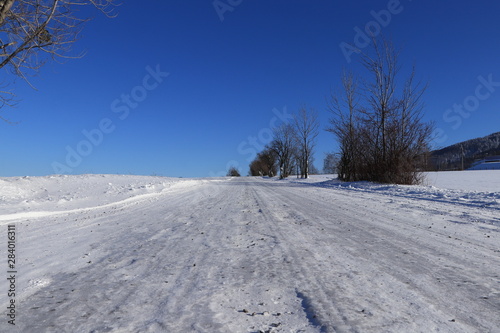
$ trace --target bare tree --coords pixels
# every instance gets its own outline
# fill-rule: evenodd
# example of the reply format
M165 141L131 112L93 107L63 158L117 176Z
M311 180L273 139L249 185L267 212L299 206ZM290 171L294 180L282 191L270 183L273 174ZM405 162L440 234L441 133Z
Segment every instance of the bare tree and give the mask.
M319 125L318 116L316 112L312 110L308 110L306 107L302 107L294 117L294 132L296 136L297 146L297 162L300 169L301 178L308 178L313 151L316 144L316 139L319 133Z
M374 123L374 136L370 138L375 145L376 161L379 165L383 165L387 160L387 152L388 144L387 140L388 124L391 117L395 115L399 102L396 97L396 77L398 73L398 55L393 46L389 41L383 40L382 45L373 37L372 42L374 57L364 52L362 56L362 62L368 71L372 76L372 80L365 81L366 99L368 103L369 110L366 114L369 120Z
M249 168L249 176L264 176L264 167L262 161L257 157L250 163Z
M365 136L372 145L373 163L371 169L376 171L372 179L381 182L409 184L419 183L420 179L420 160L429 149L433 125L422 121L423 111L422 97L427 87L415 82L415 66L398 94L398 77L399 67L398 63L399 53L390 41L384 40L380 43L374 38L372 42L374 57L363 54L362 61L372 78L371 83L367 83L365 88L368 93L367 99L370 112L367 118L371 124L365 124L365 128L370 129Z
M283 124L276 128L273 133L274 137L269 147L274 153L277 157L279 166L280 175L280 179L286 178L292 173L294 165L293 161L295 153L295 138L294 127L289 124Z
M330 125L327 130L335 135L340 145L340 159L338 162L338 176L340 180L349 181L354 181L358 180L359 170L360 165L355 163L361 159L362 151L360 145L360 130L359 125L361 108L360 107L360 96L358 79L353 73L344 71L341 81L342 86L341 90L343 94L332 94L332 98L328 108L334 117L330 119Z
M0 2L0 68L6 68L13 74L28 81L28 76L35 74L49 59L80 57L84 55L68 56L72 44L76 42L84 24L90 18L82 18L77 16L77 9L83 5L92 5L110 18L114 16L113 10L117 4L114 0L4 0ZM11 104L12 96L8 91L2 91L0 95L0 106Z
M262 163L264 170L263 175L270 176L268 177L273 177L278 174L277 173L277 159L276 154L268 147L258 154L258 157Z
M333 153L327 153L324 159L323 168L323 173L328 174L333 174L337 173L337 170L339 162L338 157Z
M403 183L412 184L421 182L421 175L418 171L423 170L427 165L426 161L430 150L430 143L434 127L433 123L423 121L423 108L422 97L427 87L415 82L415 67L413 69L404 85L400 100L397 114L391 125L392 129L390 136L391 140L388 149L391 154L388 158L390 164L398 171L399 175L397 181Z
M339 141L341 157L339 165L339 178L347 181L366 180L388 183L413 184L420 182L420 174L431 139L433 124L424 122L422 97L426 87L415 81L415 68L406 81L400 81L398 60L399 56L391 42L384 40L380 43L376 38L372 39L372 53L363 53L361 62L368 71L369 79L363 81L362 94L358 93L357 84L352 75L344 75L342 80L344 95L343 100L333 96L331 109L334 115L331 121L331 126L328 130L335 134Z

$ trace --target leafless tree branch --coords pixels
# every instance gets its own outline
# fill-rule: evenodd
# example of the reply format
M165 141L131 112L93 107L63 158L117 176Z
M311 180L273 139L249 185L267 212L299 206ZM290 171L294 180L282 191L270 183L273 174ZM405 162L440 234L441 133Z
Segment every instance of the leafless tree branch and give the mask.
M76 56L70 55L71 47L76 41L85 23L91 19L78 16L78 6L91 5L109 17L116 16L115 9L119 4L114 0L4 0L0 0L0 68L4 68L11 73L27 81L28 77L36 74L39 70L49 59L56 60L60 58L77 58L83 56L82 54ZM0 106L8 105L9 95L0 93Z

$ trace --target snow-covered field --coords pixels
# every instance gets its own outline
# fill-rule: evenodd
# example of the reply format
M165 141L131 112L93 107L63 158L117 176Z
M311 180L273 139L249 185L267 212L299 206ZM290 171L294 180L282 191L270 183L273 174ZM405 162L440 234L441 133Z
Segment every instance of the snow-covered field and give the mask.
M474 171L461 171L439 172L432 172L426 173L426 178L425 183L428 185L432 185L441 188L468 191L500 192L500 170L492 170Z
M179 179L174 178L100 175L0 178L0 254L4 259L0 260L0 305L4 310L0 325L0 332L382 332L500 332L500 170L447 173L428 173L425 186L394 186L366 183L340 183L331 176L315 176L307 180L287 179L235 178ZM15 297L9 296L7 237L8 225L15 225ZM7 307L15 299L15 326L8 324Z

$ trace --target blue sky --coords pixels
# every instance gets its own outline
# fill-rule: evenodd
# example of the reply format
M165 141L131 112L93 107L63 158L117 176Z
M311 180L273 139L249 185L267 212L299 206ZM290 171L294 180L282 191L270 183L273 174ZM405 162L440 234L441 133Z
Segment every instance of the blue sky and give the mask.
M424 98L427 121L435 121L439 130L435 146L439 147L500 131L500 2L491 0L478 2L462 1L447 2L402 0L366 1L219 0L217 10L213 0L172 1L126 1L118 10L118 18L110 19L96 13L94 20L88 23L74 49L75 53L86 51L84 58L44 65L38 76L30 79L36 90L20 79L14 80L5 70L0 74L18 96L17 107L1 109L1 115L19 124L0 123L0 176L38 176L64 172L70 174L95 173L132 174L195 177L224 175L229 164L237 165L243 174L247 173L250 159L269 139L269 128L284 121L304 104L320 113L321 129L328 125L327 99L332 89L338 86L342 69L360 70L355 53L349 64L340 46L342 42L355 44L357 31L368 28L377 29L402 49L400 60L403 70L416 65L418 78L430 85ZM332 135L321 130L316 149L316 167L321 168L325 152L336 151L337 145Z

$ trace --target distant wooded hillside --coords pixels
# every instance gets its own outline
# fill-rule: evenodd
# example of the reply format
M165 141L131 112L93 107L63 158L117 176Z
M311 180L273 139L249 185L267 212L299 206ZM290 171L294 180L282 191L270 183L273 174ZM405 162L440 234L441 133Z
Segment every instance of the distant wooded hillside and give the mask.
M458 170L467 169L471 167L474 161L482 159L489 156L500 155L500 131L481 138L473 139L462 142L437 150L431 152L429 163L430 170Z

